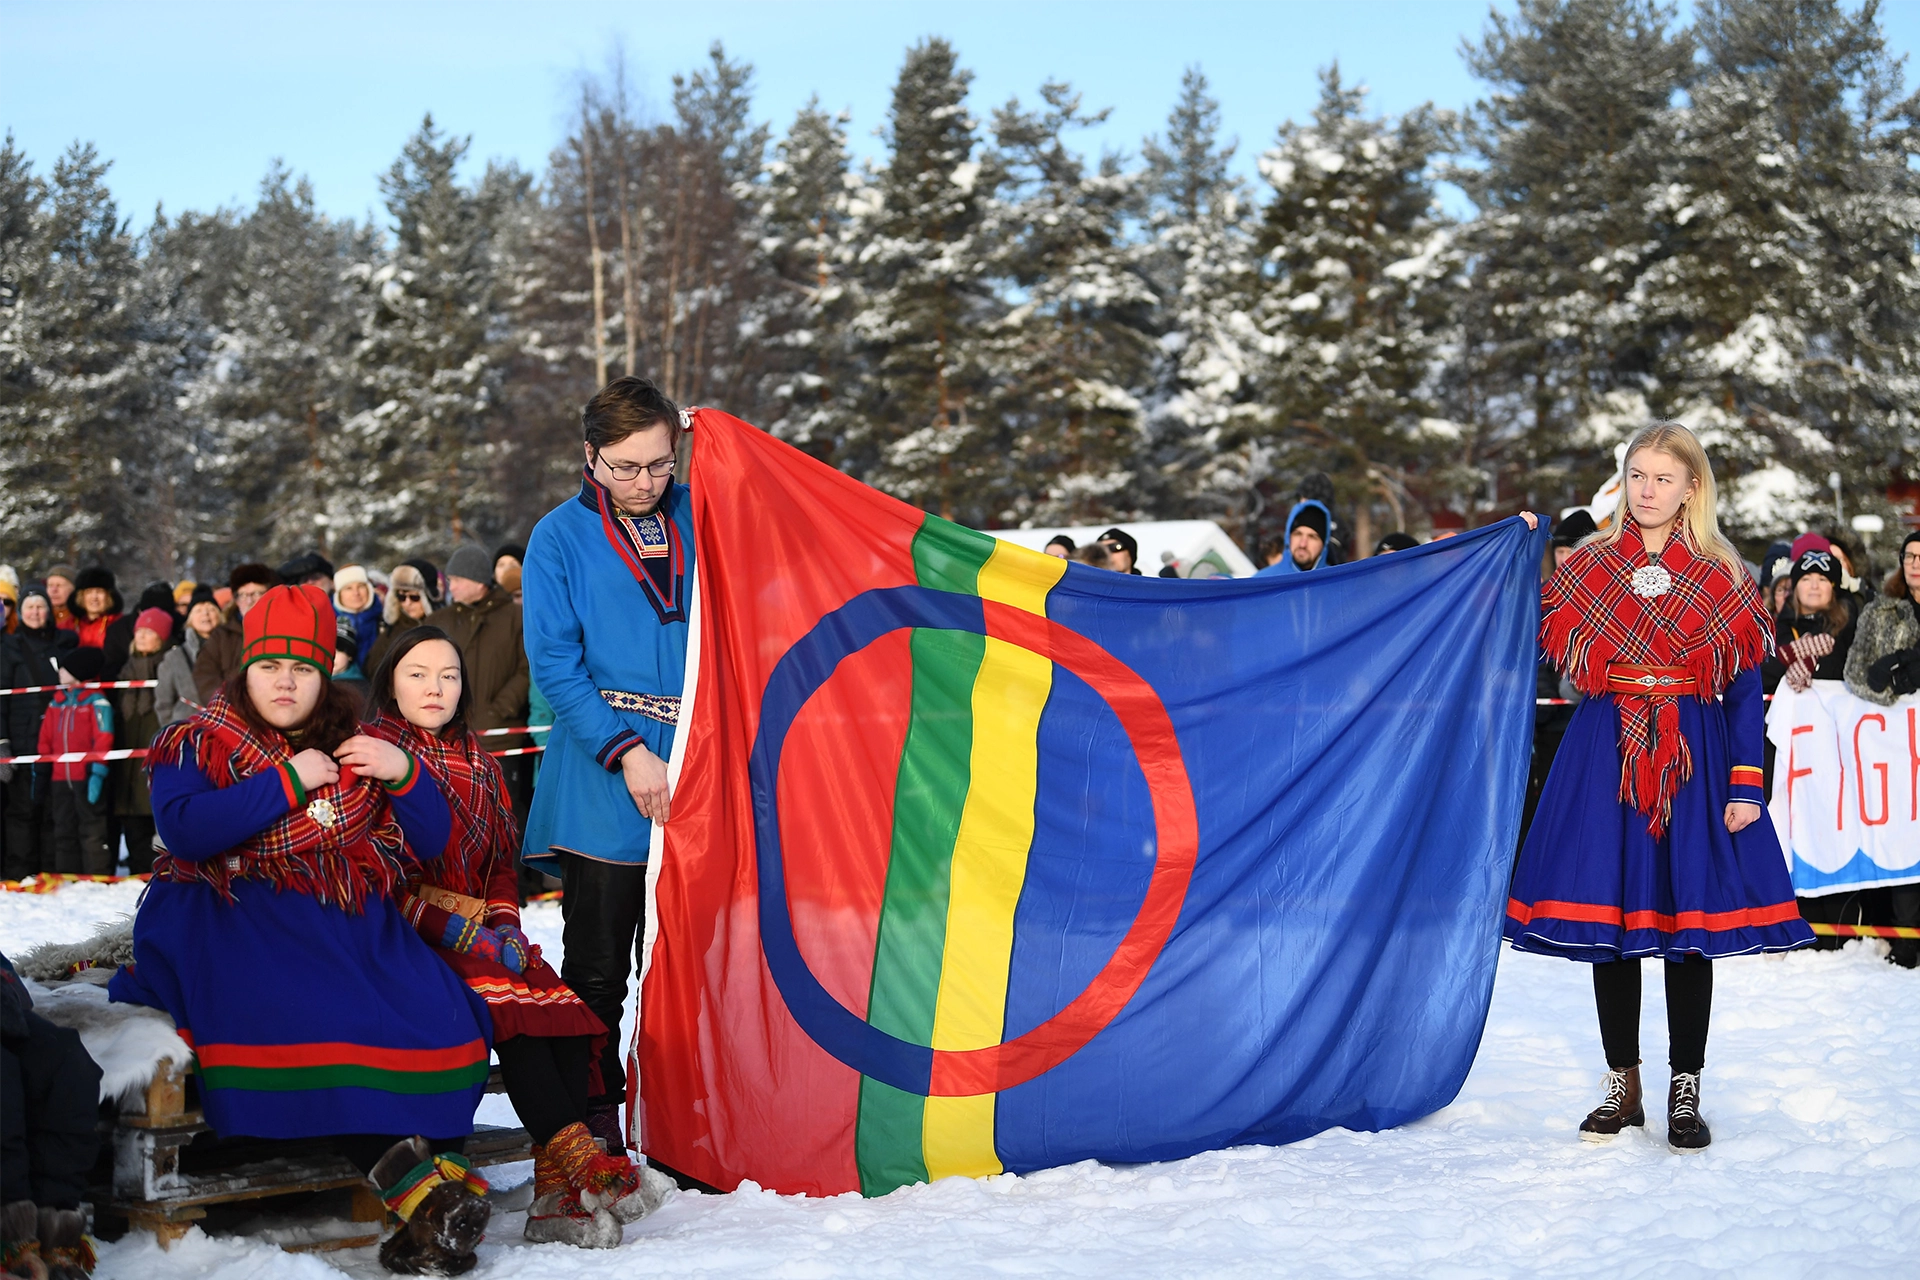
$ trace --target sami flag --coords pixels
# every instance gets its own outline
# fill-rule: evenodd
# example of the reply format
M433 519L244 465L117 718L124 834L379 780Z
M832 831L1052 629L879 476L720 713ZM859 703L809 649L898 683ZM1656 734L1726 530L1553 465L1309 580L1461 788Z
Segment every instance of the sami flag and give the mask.
M1409 1122L1450 1102L1468 1073L1488 1009L1531 743L1538 577L1543 538L1515 520L1407 552L1301 575L1196 582L1122 576L1005 544L887 498L725 414L695 413L692 486L699 569L690 665L656 897L658 932L642 1001L643 1148L659 1162L723 1189L747 1179L783 1192L879 1194L922 1179L1036 1169L1081 1160L1144 1162L1242 1143L1293 1141L1334 1125L1367 1131Z

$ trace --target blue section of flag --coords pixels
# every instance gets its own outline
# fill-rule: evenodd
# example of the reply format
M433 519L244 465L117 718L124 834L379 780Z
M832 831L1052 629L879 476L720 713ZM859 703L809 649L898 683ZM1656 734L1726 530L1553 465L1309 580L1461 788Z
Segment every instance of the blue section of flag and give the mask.
M1161 1160L1242 1142L1287 1142L1335 1125L1372 1130L1410 1121L1449 1103L1468 1074L1489 1004L1531 749L1540 561L1545 537L1516 519L1421 548L1300 575L1168 585L1074 566L1048 598L1048 616L1104 646L1153 686L1171 715L1197 802L1201 850L1178 925L1140 990L1107 1029L1057 1067L998 1096L995 1140L1005 1166L1018 1172L1087 1159ZM1036 834L1016 917L1006 1021L1007 1040L1052 1017L1106 962L1139 906L1152 865L1150 801L1139 767L1115 717L1087 686L1060 668L1041 724Z

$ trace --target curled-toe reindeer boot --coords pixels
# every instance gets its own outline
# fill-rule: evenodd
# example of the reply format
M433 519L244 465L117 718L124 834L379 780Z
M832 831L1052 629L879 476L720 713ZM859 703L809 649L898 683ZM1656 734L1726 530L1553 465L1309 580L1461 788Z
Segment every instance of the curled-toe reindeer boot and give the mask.
M635 1222L659 1207L674 1186L665 1175L636 1165L623 1153L601 1153L586 1125L575 1123L557 1133L548 1146L550 1157L587 1208L605 1208L620 1224Z
M40 1253L39 1209L30 1199L10 1202L0 1209L0 1272L20 1280L47 1280L49 1271Z
M615 1248L622 1242L621 1224L602 1208L586 1205L555 1161L549 1144L534 1146L535 1198L528 1212L524 1235L529 1241L563 1243L583 1248Z
M488 1185L463 1156L451 1154L433 1155L423 1138L413 1137L396 1144L376 1164L369 1177L389 1209L403 1220L402 1228L380 1246L380 1261L390 1271L403 1274L446 1276L461 1275L477 1264L477 1250L492 1210L484 1197Z
M78 1209L59 1209L42 1206L39 1210L39 1255L46 1268L47 1280L86 1280L91 1276L96 1260L92 1241L85 1234L85 1218Z
M1581 1140L1599 1143L1609 1142L1627 1126L1644 1126L1645 1120L1639 1069L1635 1066L1622 1070L1609 1069L1603 1082L1605 1093L1602 1103L1587 1115L1579 1127Z

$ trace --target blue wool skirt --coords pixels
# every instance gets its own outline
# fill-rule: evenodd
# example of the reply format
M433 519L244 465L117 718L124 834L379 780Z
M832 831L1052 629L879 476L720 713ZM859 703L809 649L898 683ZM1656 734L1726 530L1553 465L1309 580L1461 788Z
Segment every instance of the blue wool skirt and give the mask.
M109 986L110 999L165 1009L195 1050L207 1124L218 1134L289 1138L363 1133L449 1139L468 1135L488 1075L491 1021L484 1002L423 942L387 897L371 898L360 915L254 880L236 879L231 904L206 884L155 881L144 895L135 920L134 965L120 969Z
M1594 962L1655 955L1677 960L1690 953L1714 957L1792 949L1814 941L1799 915L1781 846L1764 807L1756 821L1735 834L1724 823L1731 771L1726 715L1721 702L1680 698L1678 719L1692 752L1693 774L1675 794L1668 831L1658 841L1647 832L1647 817L1618 799L1621 773L1617 708L1609 695L1586 699L1574 712L1543 791L1536 817L1518 859L1503 933L1516 949Z

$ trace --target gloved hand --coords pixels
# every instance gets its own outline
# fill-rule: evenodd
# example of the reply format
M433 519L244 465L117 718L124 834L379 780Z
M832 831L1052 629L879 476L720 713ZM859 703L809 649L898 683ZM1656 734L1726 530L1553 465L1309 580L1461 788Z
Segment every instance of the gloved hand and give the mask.
M99 774L90 774L88 781L86 794L88 806L98 806L104 789L105 777Z
M1834 641L1832 635L1816 634L1802 637L1786 646L1782 656L1786 663L1785 682L1797 692L1805 692L1809 687L1817 662L1833 651Z
M14 775L14 766L9 763L0 763L0 785L10 783ZM0 760L12 755L10 740L0 737Z
M517 975L524 970L527 958L524 948L520 943L509 943L495 930L457 914L451 914L446 928L442 945L485 960L500 964Z
M539 946L531 942L517 925L505 924L495 928L502 940L503 956L510 951L517 951L520 963L507 966L517 973L524 973L531 964L539 960L541 955Z
M1870 688L1877 692L1892 690L1896 696L1905 696L1920 690L1920 648L1895 651L1874 662L1868 669L1868 683Z

